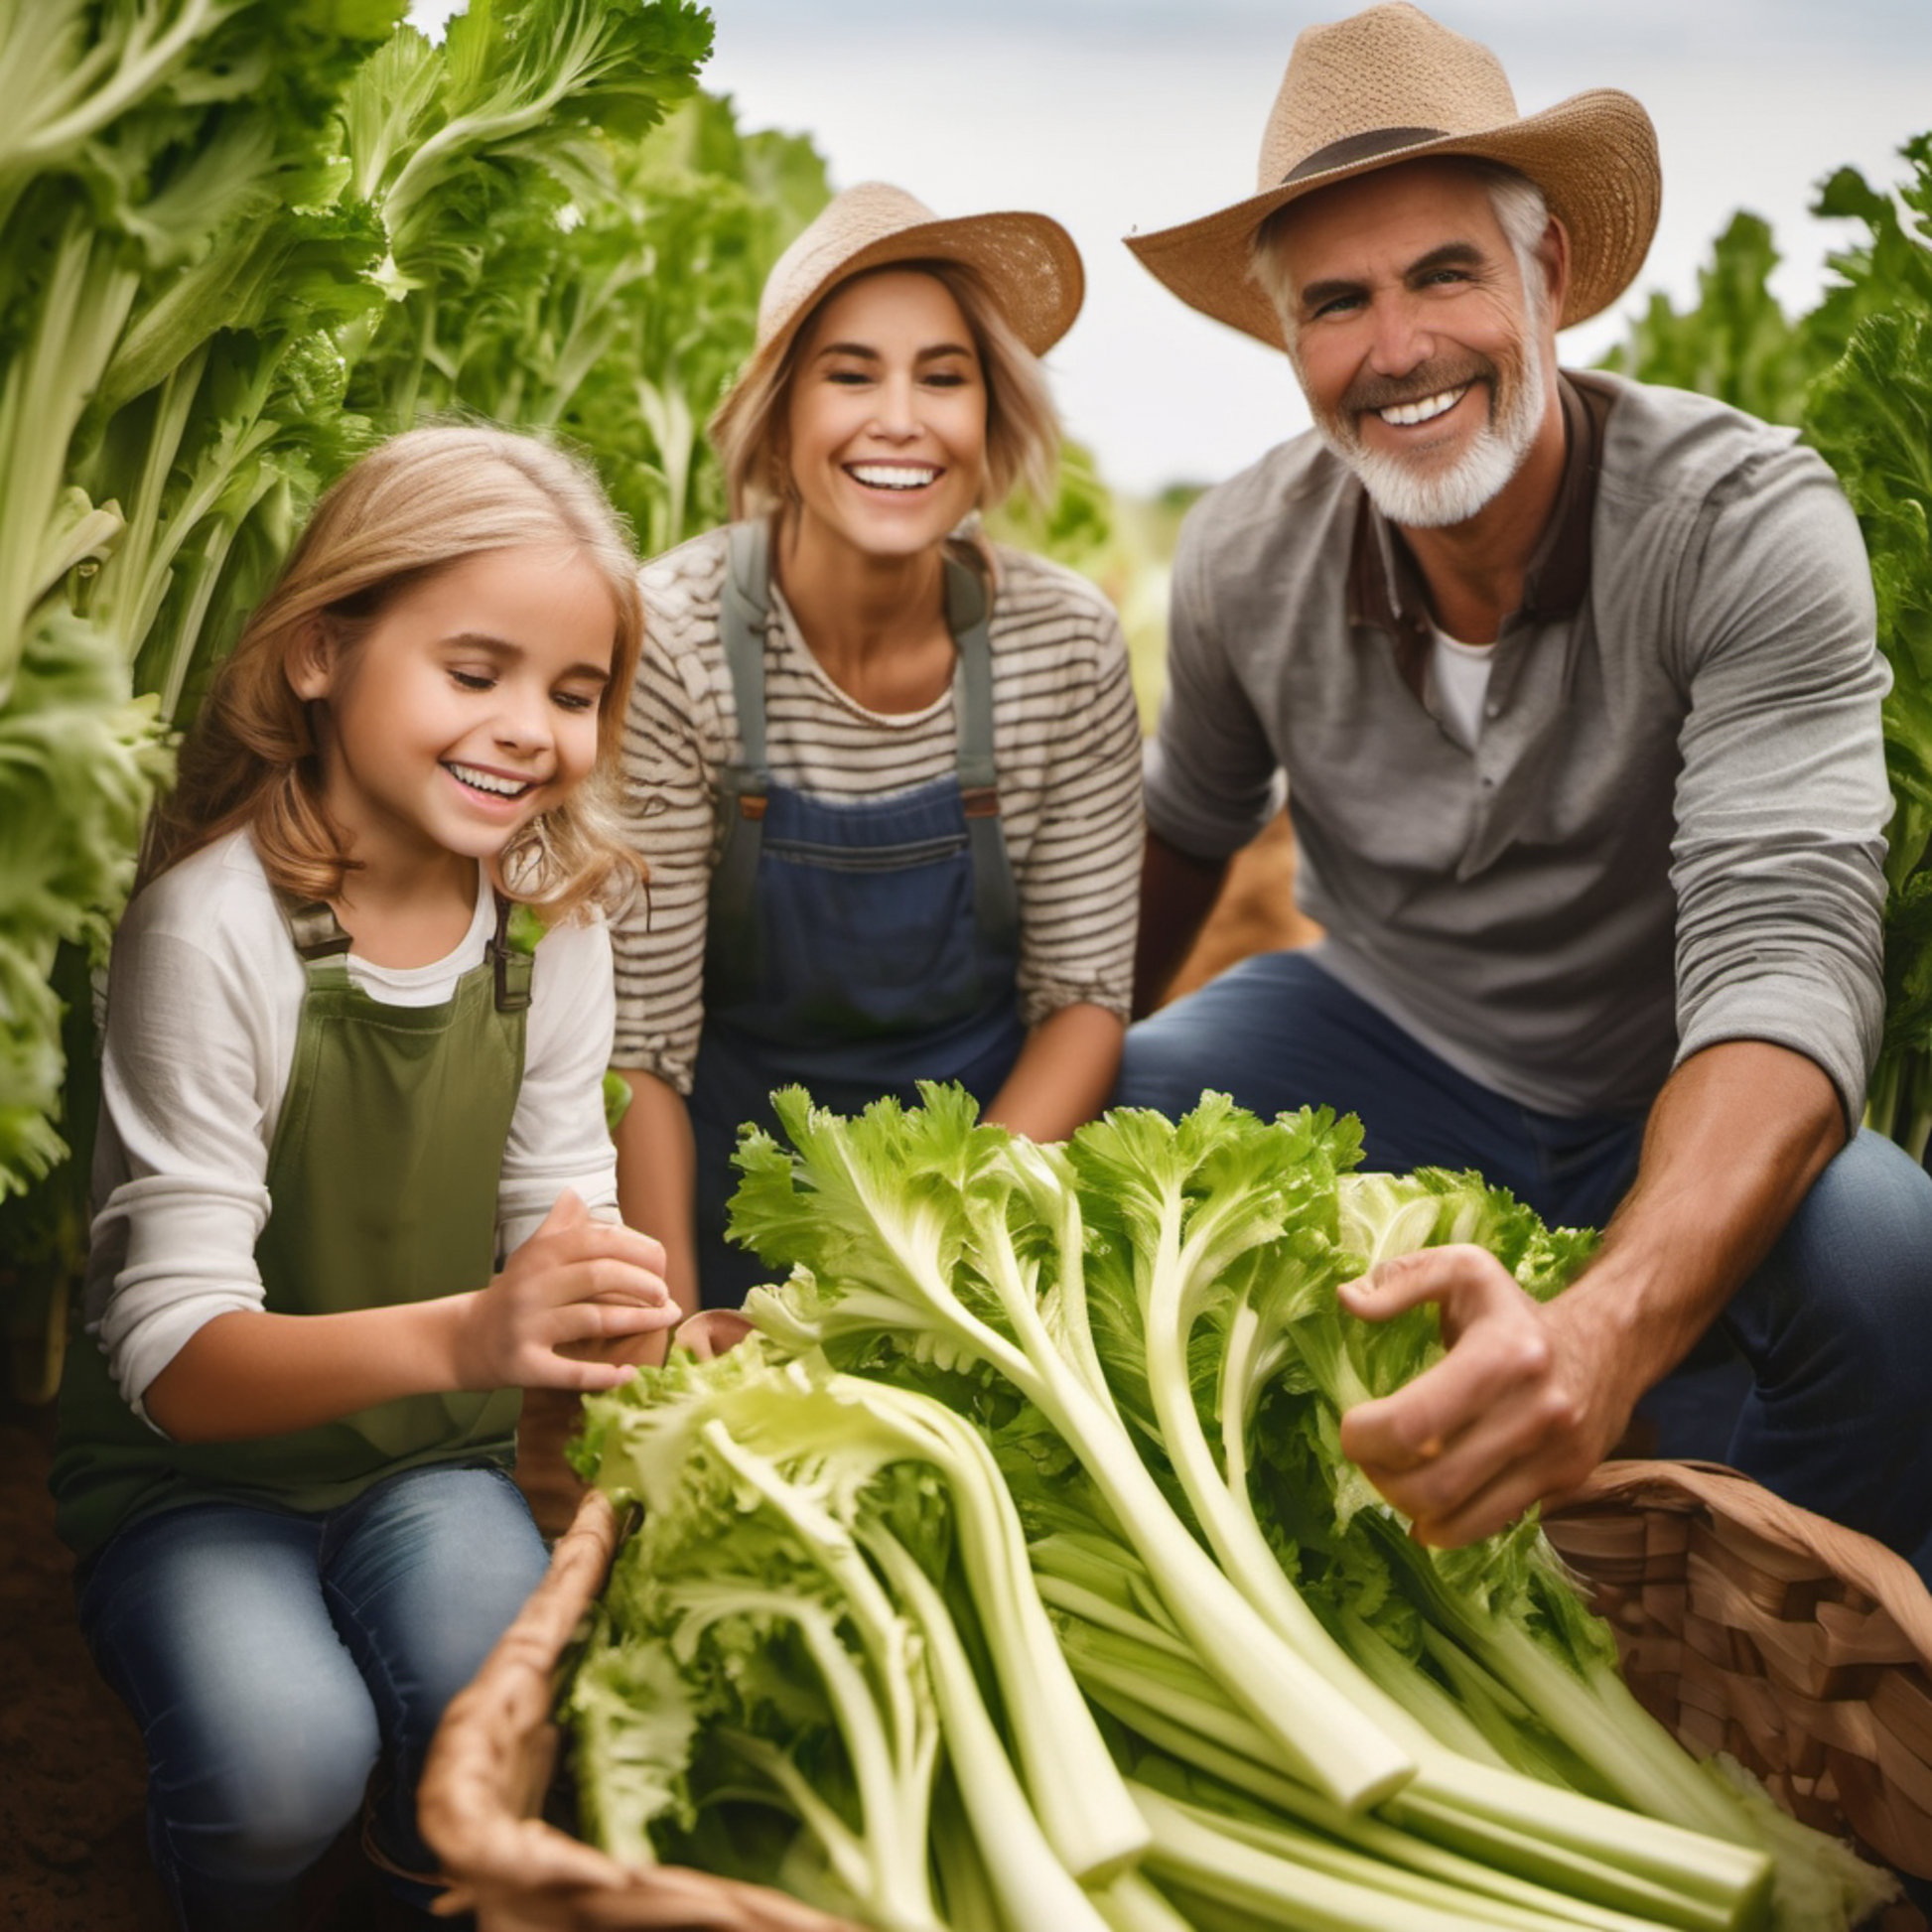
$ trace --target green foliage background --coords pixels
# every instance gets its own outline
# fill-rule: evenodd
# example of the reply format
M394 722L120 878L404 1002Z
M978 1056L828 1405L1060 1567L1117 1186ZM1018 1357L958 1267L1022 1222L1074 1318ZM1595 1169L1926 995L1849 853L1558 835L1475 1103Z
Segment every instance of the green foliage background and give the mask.
M1766 286L1777 257L1769 231L1759 218L1740 212L1717 242L1695 307L1680 314L1658 296L1608 365L1642 379L1705 391L1765 419L1796 426L1836 470L1857 512L1871 561L1880 644L1894 680L1884 707L1885 753L1895 805L1888 836L1885 943L1886 1031L1866 1109L1868 1122L1922 1159L1932 1127L1932 135L1920 134L1899 149L1907 171L1895 195L1877 190L1853 169L1840 170L1821 185L1814 212L1862 222L1865 239L1828 258L1833 279L1818 306L1795 320L1785 318Z
M807 139L740 130L731 103L697 91L712 21L692 0L474 0L437 44L404 23L401 0L0 0L0 1312L16 1345L15 1382L42 1391L57 1368L65 1289L84 1242L84 1159L94 1102L88 978L125 896L145 811L210 666L228 646L320 490L372 441L425 416L459 411L561 434L591 451L644 549L658 549L723 516L723 489L702 438L703 420L750 345L758 292L772 260L829 196L823 163Z

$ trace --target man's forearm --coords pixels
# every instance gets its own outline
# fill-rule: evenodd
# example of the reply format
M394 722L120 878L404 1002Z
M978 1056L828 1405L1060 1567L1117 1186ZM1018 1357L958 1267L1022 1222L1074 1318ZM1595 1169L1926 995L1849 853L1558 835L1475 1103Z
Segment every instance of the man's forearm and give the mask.
M1158 1006L1216 902L1228 872L1228 861L1194 858L1151 831L1147 834L1144 854L1133 1009L1135 1017L1142 1017Z
M1618 1384L1627 1406L1682 1360L1775 1242L1812 1184L1846 1141L1844 1116L1835 1084L1814 1062L1795 1051L1763 1041L1739 1040L1717 1044L1685 1061L1664 1086L1649 1116L1636 1181L1609 1224L1598 1257L1561 1303L1596 1336L1606 1374Z

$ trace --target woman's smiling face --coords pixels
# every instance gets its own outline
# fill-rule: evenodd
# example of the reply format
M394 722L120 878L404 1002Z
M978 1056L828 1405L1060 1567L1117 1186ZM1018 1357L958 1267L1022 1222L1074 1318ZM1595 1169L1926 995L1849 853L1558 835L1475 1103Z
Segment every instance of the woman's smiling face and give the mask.
M936 545L976 507L984 479L988 390L971 329L950 291L934 275L897 268L862 275L835 291L814 316L802 339L786 404L784 461L794 493L791 535L805 547L831 543L877 558L907 556Z

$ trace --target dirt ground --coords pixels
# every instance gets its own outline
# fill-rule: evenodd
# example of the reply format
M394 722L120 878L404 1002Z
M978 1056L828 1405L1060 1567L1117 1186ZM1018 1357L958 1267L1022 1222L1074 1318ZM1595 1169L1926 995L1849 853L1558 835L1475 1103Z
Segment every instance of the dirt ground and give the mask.
M126 1711L101 1684L78 1636L71 1608L69 1559L52 1534L52 1506L45 1485L52 1436L52 1410L13 1403L0 1413L0 1927L6 1932L166 1932L171 1924L147 1859L142 1824L143 1776L139 1740Z

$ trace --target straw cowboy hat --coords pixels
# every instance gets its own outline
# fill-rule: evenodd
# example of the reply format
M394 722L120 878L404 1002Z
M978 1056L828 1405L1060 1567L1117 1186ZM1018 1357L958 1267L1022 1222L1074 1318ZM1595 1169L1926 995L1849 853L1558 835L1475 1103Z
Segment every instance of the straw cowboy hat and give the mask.
M1012 328L1033 353L1042 354L1061 339L1079 312L1085 288L1082 262L1072 238L1058 222L1040 213L1008 211L941 219L912 196L886 183L863 183L839 194L791 243L773 267L761 294L753 353L718 409L713 425L722 424L783 354L798 329L835 285L863 271L898 263L938 260L961 263L977 271Z
M1425 157L1469 156L1506 164L1535 182L1570 235L1571 281L1559 327L1580 322L1612 304L1639 271L1656 225L1662 192L1655 131L1641 104L1613 88L1587 91L1533 116L1520 116L1503 69L1488 49L1441 26L1405 0L1395 0L1334 23L1310 27L1299 36L1263 136L1256 194L1215 213L1126 241L1154 274L1186 303L1275 346L1284 346L1281 319L1250 275L1250 252L1257 229L1269 214L1306 195L1375 169Z

